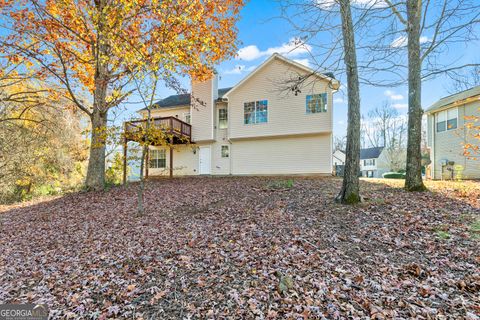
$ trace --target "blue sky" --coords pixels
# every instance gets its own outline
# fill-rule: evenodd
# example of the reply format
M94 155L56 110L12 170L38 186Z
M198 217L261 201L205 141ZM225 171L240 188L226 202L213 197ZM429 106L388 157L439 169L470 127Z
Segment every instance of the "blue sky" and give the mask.
M219 87L229 87L234 85L242 79L252 70L266 59L274 52L282 53L288 57L308 65L310 54L304 50L291 51L290 40L297 35L289 23L280 18L280 8L276 2L264 0L250 0L241 12L241 18L238 24L239 34L239 57L223 63L218 66L219 77ZM385 101L389 101L402 115L407 113L407 99L408 95L406 86L392 87L377 87L362 85L361 90L362 114L367 114L369 110L381 105ZM450 80L445 77L439 77L423 84L422 103L425 108L440 98L449 94L448 90L452 87ZM345 89L334 96L334 134L339 136L346 135L347 114L346 93ZM478 42L470 46L477 50L468 50L464 48L447 54L461 60L471 62L478 57ZM139 107L135 105L129 105L122 118L128 118L134 116L136 111ZM175 92L165 88L159 90L159 97L164 97ZM344 75L337 74L338 79L344 80ZM310 51L315 55L315 46ZM189 89L189 84L185 81L184 85Z

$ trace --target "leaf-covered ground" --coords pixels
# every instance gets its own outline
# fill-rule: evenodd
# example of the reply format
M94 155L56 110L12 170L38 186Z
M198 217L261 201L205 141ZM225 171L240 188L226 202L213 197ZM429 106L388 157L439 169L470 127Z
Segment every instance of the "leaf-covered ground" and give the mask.
M428 185L433 192L407 193L399 189L401 181L362 180L363 195L368 199L359 206L351 207L335 204L332 200L342 181L331 178L282 178L265 178L195 178L149 181L146 193L146 216L136 217L136 185L115 188L105 193L80 193L22 207L6 208L0 216L0 302L32 302L49 304L52 318L200 319L335 319L346 318L377 319L436 319L479 319L480 312L480 182L432 182Z

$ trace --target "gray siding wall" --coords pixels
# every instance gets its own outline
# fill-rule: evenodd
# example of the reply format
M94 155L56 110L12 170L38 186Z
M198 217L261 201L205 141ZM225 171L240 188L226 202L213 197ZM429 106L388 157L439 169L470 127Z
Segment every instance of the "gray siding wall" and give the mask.
M434 131L432 135L434 170L434 179L451 179L451 172L442 167L441 162L443 159L456 162L454 164L463 166L462 179L480 179L480 160L476 159L470 159L464 155L464 151L463 147L465 143L479 143L471 137L471 133L464 126L466 121L464 117L473 115L480 116L480 101L458 106L458 128L454 130L449 130L437 133L435 126L430 125L429 130ZM434 121L434 117L431 115L431 121ZM437 113L433 114L436 118Z

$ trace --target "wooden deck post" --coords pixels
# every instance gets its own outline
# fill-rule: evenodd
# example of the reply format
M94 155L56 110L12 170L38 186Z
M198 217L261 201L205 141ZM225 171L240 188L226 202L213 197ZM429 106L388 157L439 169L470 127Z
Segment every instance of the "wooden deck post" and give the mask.
M127 177L127 151L128 141L126 137L124 138L123 151L123 185L127 184L126 183Z
M170 168L169 173L171 179L173 176L173 148L174 147L170 146L170 158L169 156L170 164Z
M149 167L150 153L150 149L148 145L147 147L146 153L145 170L145 178L148 179L149 175Z

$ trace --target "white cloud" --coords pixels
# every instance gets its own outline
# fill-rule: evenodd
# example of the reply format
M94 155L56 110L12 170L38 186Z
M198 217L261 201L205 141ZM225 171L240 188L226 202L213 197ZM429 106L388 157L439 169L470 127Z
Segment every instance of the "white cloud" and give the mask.
M237 59L240 60L251 61L265 56L269 56L274 53L278 53L284 55L288 57L296 57L306 53L310 51L312 47L304 42L300 39L296 38L292 38L289 42L281 44L281 46L269 48L261 52L256 45L251 45L240 49L237 54Z
M310 67L310 63L308 59L306 58L304 59L293 59L293 61L294 61L308 67Z
M386 90L384 93L384 95L388 97L392 100L403 100L404 98L404 96L395 92L391 90Z
M389 45L393 48L401 48L407 46L408 43L408 39L406 35L402 35L393 40L391 44ZM433 41L431 39L425 36L421 36L420 38L420 42L421 44Z
M244 72L249 72L255 69L257 67L255 66L251 66L247 67L244 65L235 65L234 68L227 70L226 70L222 73L227 74L240 74Z
M392 105L395 109L399 110L397 109L406 109L408 108L408 104L404 103L397 103Z
M337 98L334 98L333 101L335 103L344 103L344 102L343 98L339 98L341 97Z
M237 58L243 60L249 61L254 60L262 56L260 51L257 46L253 45L251 45L240 49L237 54L238 55Z
M337 124L341 125L345 125L345 121L341 120L337 122L339 123Z

